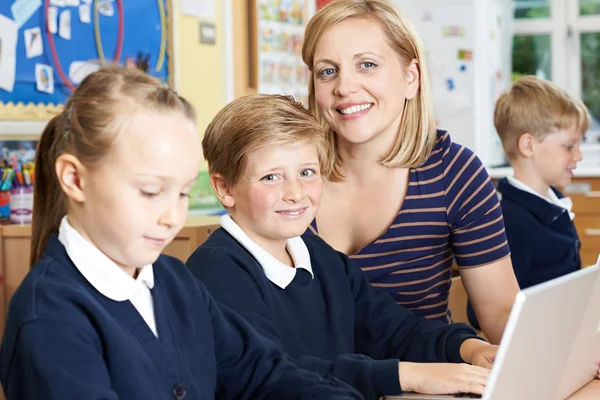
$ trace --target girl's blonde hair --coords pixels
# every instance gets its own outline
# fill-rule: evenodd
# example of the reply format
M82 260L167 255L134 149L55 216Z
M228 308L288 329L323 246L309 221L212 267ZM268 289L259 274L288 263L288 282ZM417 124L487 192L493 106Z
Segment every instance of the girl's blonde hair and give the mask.
M57 232L62 218L67 212L67 199L60 186L55 169L56 160L64 153L75 155L83 164L92 167L99 162L108 154L117 135L122 129L123 124L137 112L141 110L154 110L160 112L180 112L192 121L195 121L195 113L192 107L172 90L165 86L158 80L136 69L113 66L106 66L86 77L68 100L62 112L49 121L42 134L36 150L33 218L32 222L31 267L40 259L51 234Z
M403 65L407 67L413 59L417 59L419 70L419 90L414 98L405 102L404 113L399 129L397 139L389 155L382 160L382 166L403 168L419 166L428 159L436 140L436 127L424 48L420 38L411 22L390 0L334 0L318 11L309 22L306 28L302 52L303 60L311 72L309 80L309 110L326 129L330 148L330 157L335 161L330 180L338 181L343 180L340 157L337 151L336 134L319 113L315 99L315 85L313 67L314 57L317 46L323 34L335 25L350 18L370 18L378 21L390 45L399 56Z

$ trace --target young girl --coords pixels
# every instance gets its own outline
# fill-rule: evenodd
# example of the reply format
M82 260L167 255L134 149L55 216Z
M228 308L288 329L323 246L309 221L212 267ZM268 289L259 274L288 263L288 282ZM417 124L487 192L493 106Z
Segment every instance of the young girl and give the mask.
M0 379L8 399L133 399L286 398L360 398L344 384L299 370L268 341L257 335L248 325L228 309L219 307L179 260L159 254L185 223L189 191L195 182L200 165L201 147L191 107L172 91L139 70L109 67L89 75L68 101L64 112L50 121L43 133L37 151L31 270L12 299L0 352Z

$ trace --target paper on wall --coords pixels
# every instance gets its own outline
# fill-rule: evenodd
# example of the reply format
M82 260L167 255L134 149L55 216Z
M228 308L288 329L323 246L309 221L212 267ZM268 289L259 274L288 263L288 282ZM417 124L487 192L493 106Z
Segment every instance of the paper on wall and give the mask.
M35 64L36 88L39 91L50 94L53 94L54 90L53 70L51 66L43 64Z
M85 77L101 68L100 63L93 61L75 61L70 64L69 71L69 77L72 82L77 85L81 83Z
M15 81L16 59L16 52L18 36L18 25L16 22L9 18L0 14L0 88L9 92L13 91Z
M216 7L215 0L181 0L181 14L187 15L203 19L216 19Z
M56 6L58 7L62 7L66 6L66 1L64 0L50 0L50 5Z
M59 36L67 41L71 39L71 10L63 10L60 15L59 22Z
M29 58L40 56L43 54L43 40L40 27L35 27L24 31L24 41L26 53L26 57Z
M81 23L91 23L91 8L89 4L83 4L79 6L79 16Z
M66 0L66 5L69 6L74 7L78 7L80 5L80 1L78 0Z
M113 3L110 1L103 0L105 1L100 1L98 5L98 11L101 15L105 16L110 17L114 16L114 10Z
M42 0L16 0L11 6L11 10L13 17L15 23L20 27L42 6Z
M58 30L58 25L57 21L58 17L58 11L57 7L51 6L48 8L47 15L47 23L48 29L51 34L56 34Z

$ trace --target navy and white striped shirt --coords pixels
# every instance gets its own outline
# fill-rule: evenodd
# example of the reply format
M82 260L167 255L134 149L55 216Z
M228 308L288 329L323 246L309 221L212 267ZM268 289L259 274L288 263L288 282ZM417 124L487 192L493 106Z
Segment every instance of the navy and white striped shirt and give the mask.
M492 263L510 255L505 232L502 213L493 183L479 159L470 149L452 142L448 133L444 131L438 131L438 138L430 157L421 167L411 168L409 186L404 202L394 221L384 234L351 257L366 274L372 285L384 289L394 297L397 303L409 308L418 316L450 322L448 303L453 257L460 268L472 268ZM316 220L308 230L317 233Z

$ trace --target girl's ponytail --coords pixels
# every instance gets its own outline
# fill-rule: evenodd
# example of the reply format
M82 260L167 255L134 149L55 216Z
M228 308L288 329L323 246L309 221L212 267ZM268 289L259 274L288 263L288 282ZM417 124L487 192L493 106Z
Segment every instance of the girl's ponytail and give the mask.
M33 208L31 253L30 264L31 268L40 259L51 234L57 232L62 218L67 213L64 196L55 171L55 163L58 155L60 154L58 150L59 146L58 141L64 140L63 133L65 126L63 113L52 119L46 126L37 145L35 164L34 204Z

